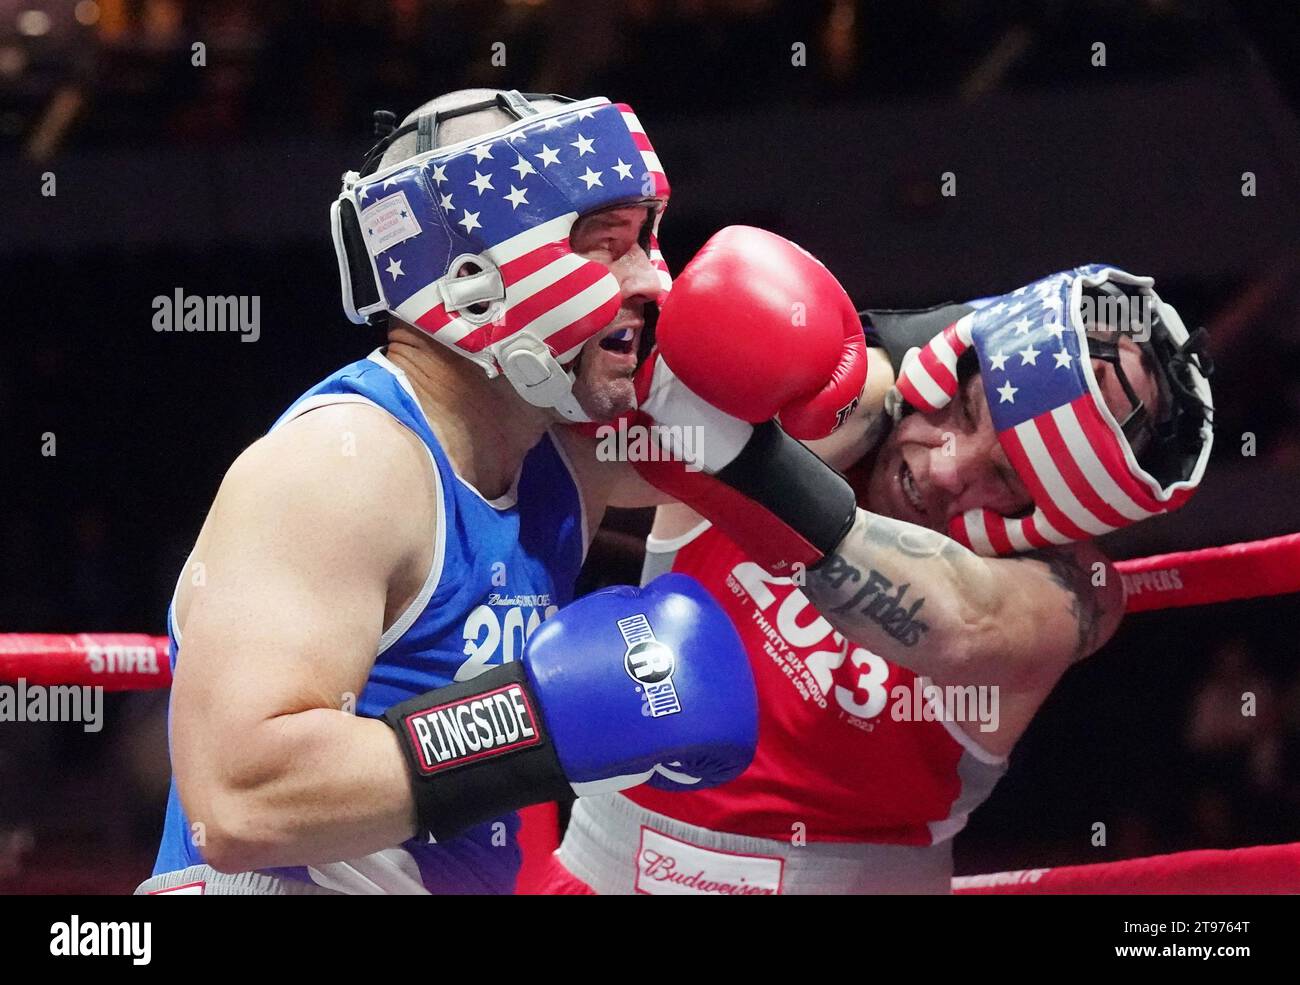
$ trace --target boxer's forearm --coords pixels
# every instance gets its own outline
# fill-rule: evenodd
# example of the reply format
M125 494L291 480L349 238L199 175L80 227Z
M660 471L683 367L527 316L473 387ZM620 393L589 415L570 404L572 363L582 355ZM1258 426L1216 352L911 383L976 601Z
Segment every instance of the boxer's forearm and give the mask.
M329 709L312 709L266 719L232 740L229 749L217 756L218 764L189 799L182 781L182 796L206 861L222 872L277 866L317 864L355 858L398 845L416 832L415 812L408 773L394 733L383 722Z
M844 471L863 459L879 442L888 422L882 408L872 409L865 404L860 404L842 426L826 438L805 442L815 454L834 469Z
M936 531L859 509L851 531L825 561L807 574L806 593L833 626L850 639L919 674L947 680L983 675L985 669L975 665L999 647L1000 617L1006 594L991 562Z

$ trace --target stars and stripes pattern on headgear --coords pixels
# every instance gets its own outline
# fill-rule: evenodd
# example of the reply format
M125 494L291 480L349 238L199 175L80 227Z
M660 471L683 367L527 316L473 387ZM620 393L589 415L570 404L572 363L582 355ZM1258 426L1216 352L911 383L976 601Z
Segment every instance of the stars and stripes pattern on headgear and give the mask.
M654 234L670 191L661 163L636 116L628 106L593 98L525 118L504 129L458 144L433 150L362 179L345 175L344 196L352 197L384 302L383 308L482 365L490 376L503 371L531 402L556 407L573 382L557 369L576 355L581 346L612 321L622 302L619 283L604 265L573 253L570 230L581 215L623 205L647 203L654 213L648 253L666 293L672 283ZM570 400L566 417L577 413Z
M1190 477L1164 487L1140 466L1120 426L1108 408L1094 374L1079 305L1083 287L1114 281L1139 285L1161 304L1149 287L1154 282L1108 267L1094 264L1044 278L966 314L904 360L895 386L904 401L922 412L933 413L949 403L959 389L958 360L972 346L978 357L982 384L999 442L1036 505L1028 517L1005 517L986 509L968 511L951 522L950 535L981 554L1000 555L1084 540L1181 506L1199 483L1208 453L1208 441Z

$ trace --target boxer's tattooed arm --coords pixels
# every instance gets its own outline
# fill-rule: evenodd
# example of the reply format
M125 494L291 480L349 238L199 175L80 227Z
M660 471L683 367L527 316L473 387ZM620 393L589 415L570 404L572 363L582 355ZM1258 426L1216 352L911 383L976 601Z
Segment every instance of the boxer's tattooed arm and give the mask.
M1093 585L1091 573L1069 552L1058 550L1045 550L1030 553L1024 556L1047 565L1052 581L1065 592L1067 609L1076 627L1077 639L1071 662L1077 662L1092 653L1100 646L1103 611L1102 599Z
M1054 680L1065 667L1095 651L1115 629L1123 611L1122 584L1116 575L1094 584L1092 560L1105 561L1095 550L1076 545L1013 558L983 558L943 534L902 521L859 510L852 531L818 568L807 573L805 592L822 614L844 636L890 660L937 681L1033 686Z
M941 670L946 654L959 652L957 645L984 613L992 611L996 600L994 579L988 562L946 536L923 527L860 510L851 531L827 559L807 576L806 593L827 619L845 636L919 673L932 674Z

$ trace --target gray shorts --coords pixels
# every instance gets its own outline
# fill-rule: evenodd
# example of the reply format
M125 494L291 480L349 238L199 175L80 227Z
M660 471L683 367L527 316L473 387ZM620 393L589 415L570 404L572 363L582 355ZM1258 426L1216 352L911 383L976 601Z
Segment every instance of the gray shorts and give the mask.
M947 894L951 892L952 860L951 840L925 846L822 842L801 844L739 835L694 826L645 809L620 794L578 799L557 858L569 871L600 895L633 893L709 895L798 894Z
M170 894L181 895L344 895L316 885L257 872L228 874L219 872L206 865L198 865L150 877L136 888L134 895Z

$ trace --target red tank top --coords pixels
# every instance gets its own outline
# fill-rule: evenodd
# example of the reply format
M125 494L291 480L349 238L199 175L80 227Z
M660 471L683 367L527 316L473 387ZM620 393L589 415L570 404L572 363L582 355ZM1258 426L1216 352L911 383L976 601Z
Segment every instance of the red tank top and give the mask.
M697 578L730 615L746 646L757 685L760 710L759 744L753 763L739 779L718 788L690 793L670 793L643 786L625 793L639 805L682 821L718 831L782 840L801 835L807 840L922 845L943 841L960 830L971 810L985 799L1005 768L1005 761L983 751L954 724L925 718L925 705L916 674L846 641L787 578L774 578L744 556L732 541L710 526L678 548L671 569Z

